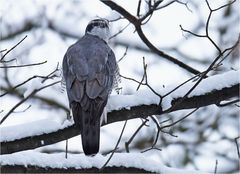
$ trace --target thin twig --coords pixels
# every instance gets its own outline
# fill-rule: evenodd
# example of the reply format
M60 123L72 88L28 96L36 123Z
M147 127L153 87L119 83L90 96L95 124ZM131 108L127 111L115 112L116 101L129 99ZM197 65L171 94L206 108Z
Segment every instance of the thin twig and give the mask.
M9 66L0 66L0 68L19 68L33 66L41 65L47 63L47 61L43 61L45 62L42 62L30 64L17 65Z
M25 98L24 98L19 102L11 109L9 111L2 119L0 122L0 125L4 122L13 111L27 100L37 93L38 92L46 88L54 85L61 82L62 81L59 81L52 83L48 85L42 87L34 90Z
M144 72L142 78L142 79L139 84L136 90L137 91L138 91L140 87L143 83L143 82L145 78L145 84L148 84L147 79L147 64L145 62L145 57L143 57L143 68Z
M13 61L16 61L16 58L12 58L14 59L6 60L0 60L0 63L9 63Z
M126 19L124 17L120 16L118 18L109 20L107 21L111 22L115 22L122 19Z
M165 129L166 128L171 127L182 121L198 110L200 108L197 108L195 109L188 114L176 121L168 125L162 126L161 129Z
M236 145L238 157L240 160L240 153L239 146L237 141L240 137L240 136L236 137L234 140Z
M2 49L4 50L0 50L0 53L7 51L7 49Z
M140 19L141 23L143 21L150 16L152 16L153 13L163 1L164 0L160 0L156 1L152 6L151 1L149 1L148 8L149 8L146 14L141 17Z
M214 174L217 174L217 172L218 160L216 160L214 172Z
M123 60L123 58L127 55L128 47L129 46L127 46L124 53L122 57L117 61L118 63Z
M27 111L31 106L30 104L28 107L21 111L15 111L12 113L22 113Z
M53 74L57 71L59 70L57 69L55 69L55 70L51 72L51 73L46 76L41 76L35 75L31 77L17 85L16 84L13 88L12 86L11 89L0 95L0 97L2 97L18 88L19 87L36 78L41 78L45 80L46 82L46 79L51 79L55 76ZM42 83L44 82L43 80Z
M137 16L140 17L140 13L141 5L141 0L139 0L138 3L137 12Z
M147 124L145 123L149 121L148 120L147 118L146 120L142 122L142 123L137 129L131 137L126 143L125 141L125 148L127 153L129 153L129 146L130 144L141 129L141 128Z
M116 33L113 35L109 37L109 40L113 39L115 37L123 32L131 23L129 22L128 24Z
M171 1L164 5L157 8L156 10L159 10L167 7L168 6L169 6L174 3L176 2L177 3L184 5L187 9L189 11L192 13L192 11L188 6L188 2L182 2L178 0L174 0L172 1Z
M155 150L162 151L162 149L155 147L151 147L147 149L146 149L140 152L143 153L144 153L151 150Z
M153 120L157 127L157 134L153 144L152 143L152 147L156 147L155 146L158 140L161 128L159 125L158 119L157 121L153 116L151 116L149 117Z
M234 0L230 2L215 9L210 9L213 11L217 11L223 8L227 7L236 2L236 0Z
M120 135L116 145L110 156L103 166L99 169L102 170L103 170L109 162L117 149L121 139L127 123L127 119L124 124Z
M27 35L22 39L15 45L4 54L0 60L2 61L8 53L12 51L14 49L22 42L27 38Z
M143 83L140 82L132 78L127 77L122 75L119 76L125 79L133 81L139 84L147 86L153 93L161 98L163 97L155 91L149 84Z
M65 152L65 157L67 160L68 156L68 139L66 139L66 143Z
M187 93L176 103L174 103L176 104L167 111L169 112L175 109L175 107L176 107L187 98L190 93L195 89L204 78L207 74L208 72L212 70L216 63L222 56L224 53L235 48L238 44L240 40L238 38L238 41L232 46L226 49L214 59L214 60L209 66L206 71L204 71L199 79Z

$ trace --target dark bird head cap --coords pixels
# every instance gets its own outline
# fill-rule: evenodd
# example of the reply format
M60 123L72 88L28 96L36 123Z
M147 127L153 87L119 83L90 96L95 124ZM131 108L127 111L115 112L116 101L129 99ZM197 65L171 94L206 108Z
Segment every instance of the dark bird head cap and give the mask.
M85 33L86 34L94 35L97 36L102 39L106 41L108 41L108 40L110 36L109 25L109 21L105 19L99 18L101 19L95 19L89 22L86 28Z

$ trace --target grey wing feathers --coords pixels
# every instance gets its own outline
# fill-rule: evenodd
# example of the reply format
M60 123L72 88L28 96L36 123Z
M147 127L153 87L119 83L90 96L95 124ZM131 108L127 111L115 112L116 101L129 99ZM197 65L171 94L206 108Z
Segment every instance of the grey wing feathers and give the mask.
M115 57L112 51L104 41L97 38L89 35L85 35L82 39L70 47L64 57L63 64L63 72L64 78L66 82L66 87L69 100L70 107L72 108L74 120L75 124L79 127L81 132L82 138L83 147L85 154L97 153L99 148L100 117L107 102L108 96L111 91L114 84L116 80L116 69L118 69Z

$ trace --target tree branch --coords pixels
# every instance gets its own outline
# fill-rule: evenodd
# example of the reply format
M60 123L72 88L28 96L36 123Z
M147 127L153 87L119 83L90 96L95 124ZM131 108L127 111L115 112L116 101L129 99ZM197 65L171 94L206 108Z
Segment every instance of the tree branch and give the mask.
M118 166L108 167L103 168L105 169L100 170L97 168L83 168L79 169L73 168L50 168L52 167L44 168L44 167L28 165L29 166L19 165L2 165L1 168L1 172L4 173L116 173L152 173L149 171L145 171L147 170L131 167L126 167L122 166L116 167Z
M137 118L146 118L151 115L160 115L171 112L179 110L186 109L198 108L206 106L213 104L217 104L224 100L234 97L239 97L239 92L240 84L237 84L231 87L227 87L220 90L216 90L206 94L197 96L190 97L185 99L178 105L174 109L170 108L168 110L162 111L157 104L147 105L134 106L129 109L115 110L108 113L108 122L102 126L109 124L120 121ZM73 137L80 134L80 132L72 126L71 126L64 129L49 133L40 135L27 137L20 139L7 142L1 142L1 154L7 154L24 150L33 149L39 147L56 143ZM176 103L183 98L178 98L171 101L172 107Z
M171 56L165 53L154 46L147 38L143 32L141 27L142 23L142 20L137 18L131 14L122 7L115 3L116 2L111 1L99 0L103 3L111 8L111 9L116 11L126 18L126 19L134 25L138 34L141 39L148 47L151 50L158 55L170 61L184 69L194 74L198 74L201 73L197 70L178 60L178 59Z

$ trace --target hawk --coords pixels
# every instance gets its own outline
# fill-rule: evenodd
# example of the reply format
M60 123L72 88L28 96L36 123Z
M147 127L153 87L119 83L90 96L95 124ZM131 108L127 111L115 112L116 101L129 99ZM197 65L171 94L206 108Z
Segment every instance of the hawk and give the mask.
M117 84L119 74L118 71L118 67L114 53L110 47L109 47L107 42L109 38L109 22L104 19L96 19L89 22L86 28L84 36L74 44L70 46L64 56L62 68L63 68L63 77L65 81L70 108L72 111L75 126L80 130L81 134L83 150L86 155L96 154L99 150L101 116L103 116L105 112L104 112L108 99L113 87Z

